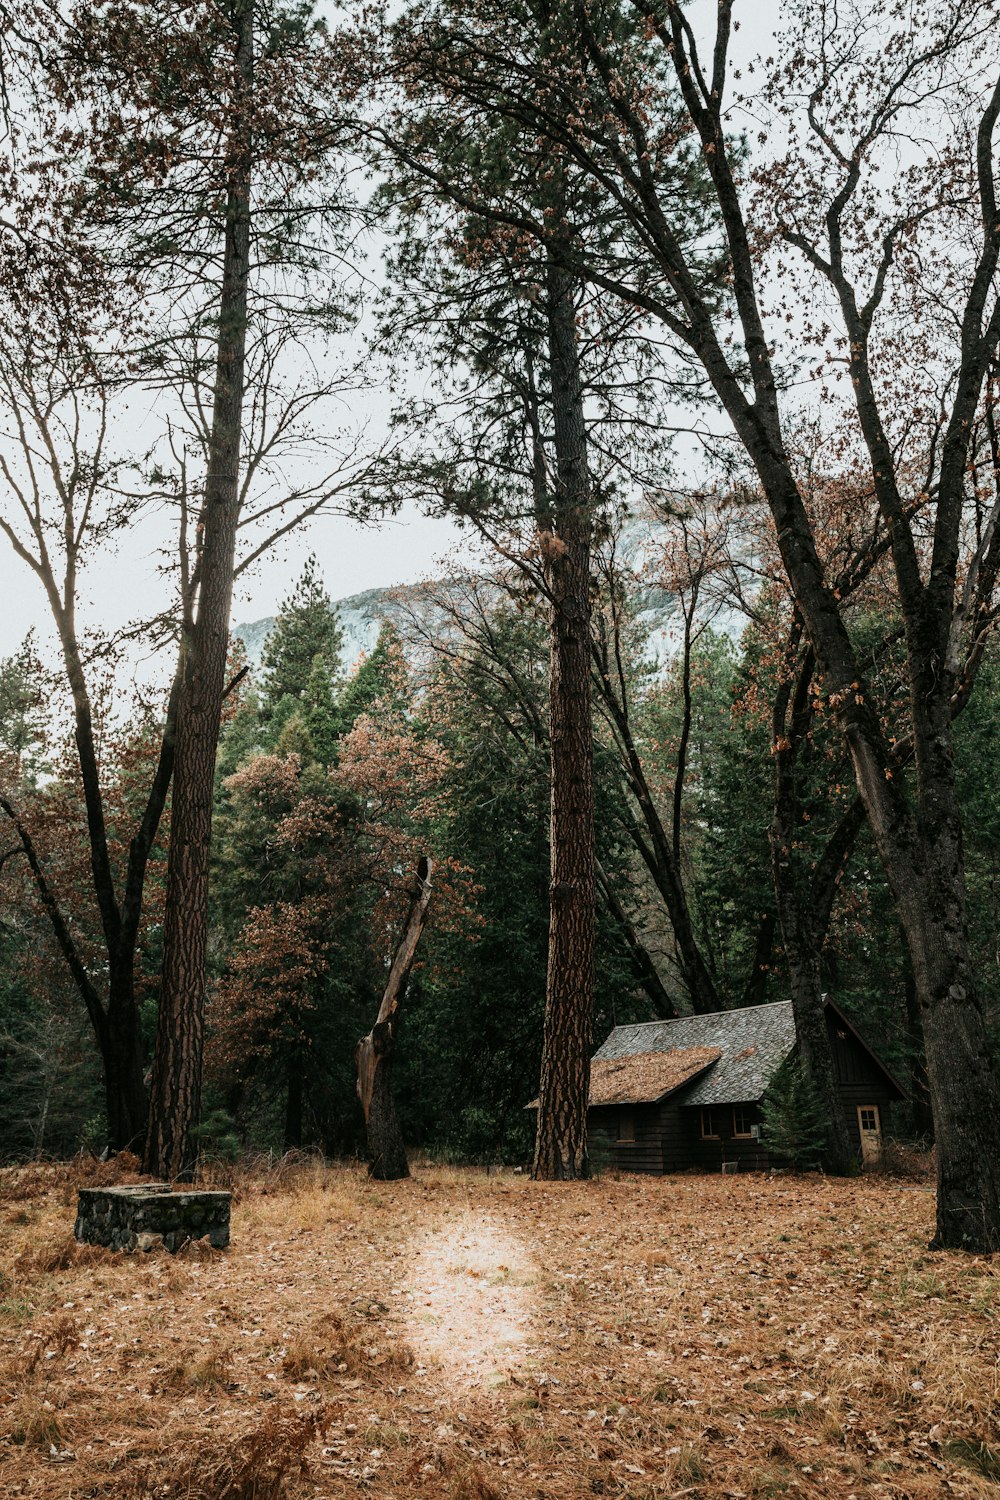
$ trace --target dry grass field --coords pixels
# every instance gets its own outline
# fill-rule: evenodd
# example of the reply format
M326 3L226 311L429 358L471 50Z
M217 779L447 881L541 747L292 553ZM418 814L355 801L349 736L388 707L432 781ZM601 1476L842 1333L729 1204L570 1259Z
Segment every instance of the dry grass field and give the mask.
M1000 1481L1000 1263L926 1252L934 1208L927 1190L889 1181L737 1177L599 1180L583 1185L536 1185L520 1176L428 1168L403 1184L371 1185L361 1170L307 1163L236 1178L232 1249L122 1256L72 1242L78 1166L0 1172L0 1495L52 1500L129 1500L157 1496L191 1500L290 1500L361 1495L476 1500L573 1500L577 1497L901 1497L997 1495Z

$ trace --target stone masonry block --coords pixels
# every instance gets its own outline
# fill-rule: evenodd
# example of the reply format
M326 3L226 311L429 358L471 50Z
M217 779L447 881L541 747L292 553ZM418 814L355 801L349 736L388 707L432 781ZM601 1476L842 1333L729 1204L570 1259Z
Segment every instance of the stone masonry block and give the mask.
M129 1250L152 1249L161 1243L172 1253L188 1240L208 1236L213 1247L224 1248L229 1244L231 1193L222 1191L174 1191L167 1183L148 1183L106 1188L80 1189L75 1234L76 1240Z

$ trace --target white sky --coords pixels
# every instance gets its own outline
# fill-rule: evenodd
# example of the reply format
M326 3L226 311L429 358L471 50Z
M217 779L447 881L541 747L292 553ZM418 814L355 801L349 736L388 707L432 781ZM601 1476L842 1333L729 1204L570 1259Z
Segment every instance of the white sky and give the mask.
M233 609L233 623L248 622L273 614L298 577L307 554L315 551L328 592L337 599L373 588L411 582L440 572L445 558L453 562L463 553L463 535L447 520L429 518L412 506L395 518L367 528L335 515L319 518L272 551L238 587ZM112 629L149 613L150 600L163 598L153 540L133 533L123 537L120 552L101 555L84 579L79 606L80 624ZM0 549L0 656L16 649L29 629L34 628L42 644L55 645L47 605L38 581L4 544ZM733 50L736 66L771 43L779 10L779 0L746 0L735 9L742 22ZM716 11L712 0L696 0L691 16L710 28ZM370 396L358 399L361 408L375 399Z
M439 572L441 561L461 545L461 533L448 521L433 519L411 508L397 519L381 522L378 527L362 527L344 518L332 516L319 519L273 551L239 587L234 600L233 621L241 624L272 614L295 581L309 552L317 554L327 590L336 599L374 588L415 581ZM117 557L104 556L85 578L81 602L81 616L111 628L144 613L151 595L163 590L153 558L125 545ZM40 584L25 566L5 547L0 552L0 657L14 652L32 626L44 641L51 636L50 615Z

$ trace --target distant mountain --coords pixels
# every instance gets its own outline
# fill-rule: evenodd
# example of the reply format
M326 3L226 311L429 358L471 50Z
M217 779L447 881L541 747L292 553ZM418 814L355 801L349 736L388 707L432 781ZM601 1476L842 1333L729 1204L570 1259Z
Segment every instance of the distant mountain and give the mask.
M346 672L351 672L361 657L373 651L383 622L390 621L405 635L407 622L414 611L418 616L428 609L420 586L400 586L392 588L373 589L335 601L344 634L342 663ZM236 624L233 634L243 642L251 666L259 667L266 641L275 623L274 616L269 616L253 622Z
M372 589L335 601L344 631L343 669L349 674L362 656L370 653L376 644L382 624L388 620L396 626L405 640L414 635L414 625L426 637L451 628L422 584ZM677 597L661 587L645 583L641 588L639 621L648 631L648 656L651 663L662 669L677 651ZM646 556L656 545L658 528L655 523L632 520L617 544L620 556L638 572ZM274 616L236 625L233 634L243 642L251 666L257 667L274 622ZM744 617L728 609L715 620L713 628L737 641L746 623Z

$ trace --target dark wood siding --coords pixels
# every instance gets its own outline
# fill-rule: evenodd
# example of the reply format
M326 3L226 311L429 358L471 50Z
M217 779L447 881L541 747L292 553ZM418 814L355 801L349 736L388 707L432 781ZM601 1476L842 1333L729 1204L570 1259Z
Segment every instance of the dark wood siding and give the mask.
M641 1105L592 1108L588 1113L589 1153L596 1168L604 1166L622 1170L662 1174L664 1167L659 1105ZM634 1134L634 1139L622 1139L623 1125Z
M879 1109L883 1139L888 1131L888 1116L891 1098L884 1074L878 1069L868 1054L836 1015L828 1012L827 1017L839 1093L852 1147L859 1159L861 1155L861 1142L857 1110L859 1106L876 1105Z
M732 1115L733 1107L727 1104L713 1107L719 1119L720 1134L718 1139L703 1139L702 1134L702 1113L700 1107L689 1106L680 1110L688 1156L689 1164L706 1171L721 1171L724 1164L738 1171L766 1170L770 1164L766 1149L760 1140L733 1137ZM756 1125L760 1123L760 1112L757 1105L749 1103L738 1107L744 1111L747 1122Z
M887 1133L890 1098L884 1086L860 1085L841 1085L839 1090L843 1105L844 1115L853 1149L860 1161L861 1155L861 1142L858 1112L860 1106L876 1105L880 1113L880 1121L883 1141Z
M683 1170L690 1166L690 1158L683 1126L680 1108L676 1101L668 1100L659 1105L661 1138L665 1172L674 1172Z

